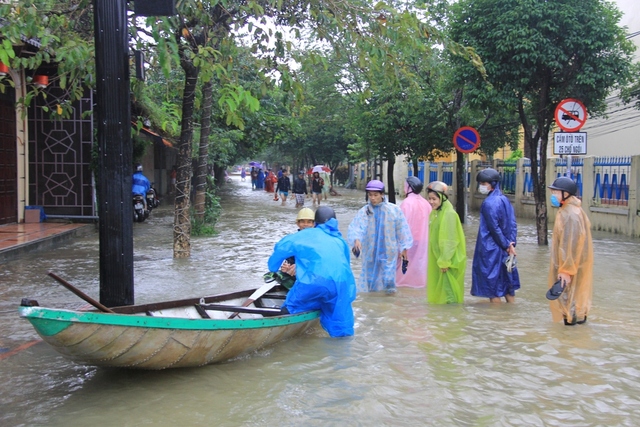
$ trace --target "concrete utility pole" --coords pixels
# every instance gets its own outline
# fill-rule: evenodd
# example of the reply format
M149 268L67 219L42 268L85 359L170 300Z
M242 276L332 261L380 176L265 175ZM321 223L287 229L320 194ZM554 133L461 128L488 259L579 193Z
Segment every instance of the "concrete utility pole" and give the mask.
M96 99L95 114L99 147L98 200L100 254L100 302L107 307L134 304L132 216L132 159L129 56L127 22L127 0L93 0L96 64Z

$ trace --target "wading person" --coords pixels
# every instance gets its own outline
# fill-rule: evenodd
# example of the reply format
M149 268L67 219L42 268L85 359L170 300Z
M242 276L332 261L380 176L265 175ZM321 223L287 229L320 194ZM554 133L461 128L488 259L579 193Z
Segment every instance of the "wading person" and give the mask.
M430 204L420 194L423 188L423 183L415 176L406 178L404 186L406 197L400 206L403 213L410 228L413 240L413 245L407 252L407 256L411 261L403 272L402 264L399 264L396 273L396 286L400 287L404 286L408 287L419 288L425 287L427 282L427 264L429 233L429 216L432 209Z
M320 205L322 192L324 185L325 185L324 180L320 175L319 172L313 172L313 176L311 184L312 200L315 205L316 201L318 205Z
M500 177L498 171L488 167L477 174L478 189L481 194L487 195L481 206L480 213L480 222L473 260L472 269L472 280L471 295L479 297L489 298L491 302L499 303L503 297L510 303L515 302L515 290L521 288L517 269L514 265L517 228L515 213L507 197L503 195L499 187Z
M384 291L389 294L394 294L396 290L396 269L400 258L407 261L407 251L413 244L412 235L404 215L398 206L387 202L384 198L384 184L378 180L372 180L366 186L368 202L364 207L359 210L348 228L348 241L357 258L362 253L362 269L358 284L358 291Z
M338 223L332 208L323 205L316 211L314 219L316 227L308 228L282 238L275 246L273 253L269 259L268 264L270 272L277 272L284 260L291 256L295 258L296 272L295 270L296 281L288 294L282 307L283 312L296 313L312 310L320 310L320 325L333 337L350 336L354 334L354 317L351 305L356 296L355 281L350 265L349 249L338 229Z
M288 173L289 172L283 171L282 176L278 179L277 183L276 194L280 193L279 194L282 199L282 205L285 205L290 189L291 184Z
M548 282L550 289L559 279L562 293L550 302L553 321L557 322L564 320L565 325L584 324L592 304L593 271L593 247L589 220L581 207L581 201L576 197L577 191L577 186L573 180L567 177L559 177L548 187L551 191L551 206L559 207L555 220L552 237L550 266Z
M299 171L298 176L293 183L292 192L296 200L296 208L304 206L305 196L308 192L306 183L304 179L304 171Z
M448 199L446 193L448 186L442 181L433 181L427 186L428 200L432 207L430 218L427 287L427 299L429 303L438 304L463 303L464 295L464 278L467 260L465 238L459 217Z

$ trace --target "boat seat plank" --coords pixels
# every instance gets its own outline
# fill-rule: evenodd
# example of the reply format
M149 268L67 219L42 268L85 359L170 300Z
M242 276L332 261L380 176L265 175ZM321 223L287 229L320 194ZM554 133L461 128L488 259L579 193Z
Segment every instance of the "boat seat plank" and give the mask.
M234 306L215 304L203 304L199 306L205 310L224 311L228 312L249 313L258 314L266 317L271 316L277 316L282 315L281 309L267 308L254 308L238 306Z

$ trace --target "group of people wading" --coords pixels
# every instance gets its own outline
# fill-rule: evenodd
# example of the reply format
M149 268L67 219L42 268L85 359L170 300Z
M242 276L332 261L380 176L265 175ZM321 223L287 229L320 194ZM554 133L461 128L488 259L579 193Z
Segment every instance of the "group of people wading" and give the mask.
M437 180L427 185L427 200L422 197L423 183L416 177L408 177L404 183L406 198L399 207L386 201L384 184L378 180L370 180L366 186L367 203L358 212L349 226L346 241L341 235L335 213L329 206L319 206L315 213L310 209L302 207L297 216L298 232L285 237L276 244L268 263L270 272L283 271L295 281L282 307L284 313L295 313L316 309L321 311L320 325L333 337L353 336L354 315L351 305L358 292L383 292L393 296L399 287L426 287L428 304L462 303L467 262L465 238L459 217L448 199L448 186ZM570 178L560 177L551 186L551 205L559 208L553 230L548 293L553 320L572 325L585 323L591 305L592 289L593 249L589 222L577 196L577 186ZM486 196L480 210L480 222L472 265L471 295L488 299L497 304L504 298L508 303L515 302L515 291L521 287L517 266L517 227L514 210L506 196L500 191L500 174L488 167L477 174L478 191ZM359 279L355 279L350 265L351 255L361 259L362 267Z

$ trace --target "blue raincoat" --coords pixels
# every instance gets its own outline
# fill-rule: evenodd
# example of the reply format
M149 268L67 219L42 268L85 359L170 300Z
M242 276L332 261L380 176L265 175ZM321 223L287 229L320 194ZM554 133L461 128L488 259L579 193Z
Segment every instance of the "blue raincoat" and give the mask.
M257 176L256 183L256 188L258 189L262 189L264 188L264 184L265 176L264 172L260 169Z
M514 210L506 196L503 195L499 188L495 188L483 201L480 212L480 222L473 261L472 270L472 280L471 295L485 298L502 297L509 295L514 295L514 291L520 288L519 274L514 267L512 273L508 273L504 262L508 257L507 250L511 242L516 242L517 234L517 227Z
M132 194L134 195L138 194L139 195L146 196L147 191L149 191L150 187L150 181L144 176L142 171L137 171L133 174L132 181Z
M268 267L271 272L278 271L283 261L290 256L295 256L296 272L296 282L288 293L283 305L291 314L312 310L320 310L320 324L333 337L350 336L354 334L354 317L351 304L356 296L355 280L351 270L349 249L338 228L338 221L334 217L323 224L318 225L314 228L305 229L285 237L275 245L274 252L268 260Z
M384 201L375 206L369 203L359 210L348 229L348 243L352 248L356 240L360 240L362 247L362 269L358 284L358 291L378 291L395 289L395 282L397 262L402 251L410 248L413 244L412 234L405 217L400 208L394 204Z

